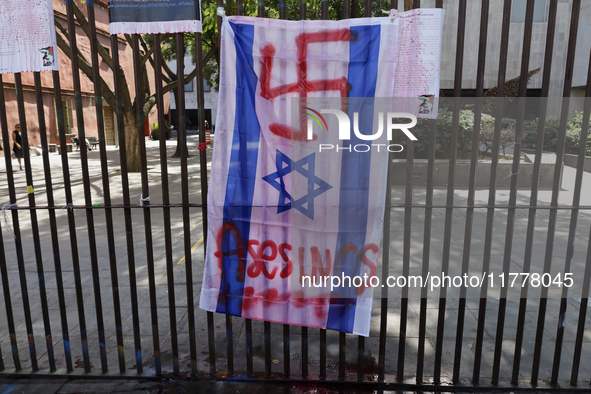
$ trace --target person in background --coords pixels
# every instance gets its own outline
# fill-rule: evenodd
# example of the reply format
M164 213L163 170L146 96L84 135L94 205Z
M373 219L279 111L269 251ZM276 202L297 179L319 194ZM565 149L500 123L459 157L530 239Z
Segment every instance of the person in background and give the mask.
M15 126L15 130L13 132L13 152L14 152L19 164L20 170L23 170L21 161L24 156L24 151L22 147L22 143L21 128L20 124L16 124Z

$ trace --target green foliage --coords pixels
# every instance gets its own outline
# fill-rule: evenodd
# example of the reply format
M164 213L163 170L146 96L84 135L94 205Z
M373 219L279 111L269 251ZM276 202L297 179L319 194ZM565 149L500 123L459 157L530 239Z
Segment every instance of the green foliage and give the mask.
M574 116L569 117L566 126L565 153L578 154L580 143L580 138L583 120L583 112L576 112ZM554 117L546 120L544 127L544 132L543 151L556 152L558 143L558 138L560 127L560 118ZM533 120L524 122L523 147L533 149L535 149L539 122L538 118ZM588 136L586 148L586 155L591 157L591 143Z
M436 158L448 159L449 155L452 133L453 112L445 108L439 108L438 117L436 123ZM474 125L474 113L470 110L459 110L457 157L463 159L467 159L471 151L472 138ZM428 158L429 137L431 126L431 120L421 119L412 131L418 140L415 144L415 158ZM483 113L482 118L482 124L494 122L494 118Z
M440 106L436 123L436 158L443 159L448 159L449 155L452 131L453 112ZM474 124L474 113L470 110L465 109L459 111L457 154L457 159L466 159L470 156ZM583 122L583 112L577 112L568 119L566 127L565 153L578 154L581 133ZM414 148L415 152L415 158L427 158L428 154L431 120L420 119L412 130L413 134L417 137ZM543 151L556 152L561 119L554 117L546 120L544 127L544 134ZM481 149L485 153L491 151L494 136L495 118L486 114L482 114L479 140ZM513 144L515 140L516 120L509 118L503 118L501 125L500 148L504 154L505 149ZM535 119L524 122L523 128L522 147L535 150L539 120ZM588 136L586 147L586 155L591 157L591 136ZM394 136L395 140L401 140L406 138L401 134ZM406 146L406 141L401 143Z
M217 52L218 31L217 2L213 0L202 0L202 7L203 17L202 49L204 57L213 47ZM265 2L261 0L244 0L242 4L244 16L258 17L258 4L265 4L265 18L279 19L279 0L272 0ZM218 91L219 77L218 70L219 52L204 66L204 76L208 83L214 90ZM306 5L306 20L320 20L322 0L307 0ZM343 2L339 0L328 0L328 20L343 20ZM300 20L300 0L285 0L287 20ZM390 11L390 2L386 0L373 0L372 5L372 15L376 17L385 16L383 11ZM351 18L362 17L365 11L365 3L358 0L351 0ZM236 0L227 0L224 8L227 16L236 15ZM188 52L195 58L195 51L192 43Z
M583 123L583 111L579 112L576 112L574 117L569 118L567 123L567 127L565 147L567 153L578 154L580 144L580 140ZM591 132L588 132L587 138L586 151L586 156L591 156Z

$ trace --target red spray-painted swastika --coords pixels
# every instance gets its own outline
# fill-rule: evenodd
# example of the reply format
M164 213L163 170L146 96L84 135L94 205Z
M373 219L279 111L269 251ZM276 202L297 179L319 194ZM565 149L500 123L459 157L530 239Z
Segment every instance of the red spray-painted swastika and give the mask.
M310 33L302 33L296 37L297 53L297 82L271 87L271 77L275 52L275 45L267 44L260 50L263 58L260 79L262 97L271 100L279 96L291 93L298 93L299 97L303 98L307 97L308 92L329 91L340 91L342 97L347 97L347 93L350 87L345 77L333 79L307 80L307 65L308 45L313 43L347 41L351 41L351 34L350 29L336 29ZM269 128L271 132L284 138L301 141L306 140L305 126L306 122L305 116L300 116L300 130L296 130L289 126L277 123L271 124Z

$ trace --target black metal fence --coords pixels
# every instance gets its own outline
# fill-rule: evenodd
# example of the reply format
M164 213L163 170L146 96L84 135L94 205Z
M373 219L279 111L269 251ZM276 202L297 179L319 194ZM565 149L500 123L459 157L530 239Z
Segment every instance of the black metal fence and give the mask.
M5 159L9 203L4 206L0 236L0 266L6 322L0 324L0 369L3 374L36 375L176 377L187 376L206 378L240 377L251 380L352 382L378 388L442 391L472 390L477 386L514 390L536 387L588 391L591 372L588 368L589 348L588 296L591 279L591 240L584 229L578 239L579 259L584 261L582 298L551 299L529 296L525 286L516 302L510 300L505 289L497 299L490 296L484 286L477 300L466 298L465 289L453 297L443 288L437 303L429 300L425 292L415 301L404 288L397 296L384 287L374 308L370 338L218 315L196 309L203 259L207 223L208 151L198 149L198 160L182 149L180 161L168 158L166 139L160 138L158 145L145 139L143 109L137 104L138 130L125 130L121 94L118 36L111 37L119 150L108 150L106 145L94 9L92 0L87 5L100 151L57 155L49 153L40 73L34 75L37 113L42 149L42 170L25 154L25 178L14 172L9 154ZM476 182L482 102L476 103L466 203L457 204L455 181L460 105L454 105L446 193L435 193L434 181L437 120L430 122L425 203L417 203L417 186L413 191L414 145L406 146L406 182L403 188L388 187L382 253L382 270L384 278L394 270L408 276L413 269L425 276L435 266L445 273L454 258L461 259L462 274L471 270L471 248L478 243L482 249L479 265L485 273L497 255L506 272L518 258L522 272L528 272L537 252L536 232L545 231L544 272L571 271L578 220L590 207L579 205L582 191L588 191L583 169L591 106L586 100L571 206L558 205L569 107L566 99L562 105L550 205L539 204L539 184L545 122L539 122L529 203L518 204L518 184L525 105L518 101L517 132L508 198L499 203L497 185L501 122L495 124L487 204L478 204ZM489 21L489 0L482 0L481 15L466 15L467 0L459 0L454 86L454 98L462 95L465 34L479 34L475 96L483 96ZM186 136L184 84L178 84L178 138L191 148L206 143L201 34L195 34L199 119L199 140ZM549 96L558 0L549 0L541 97ZM563 98L570 98L577 40L581 0L572 0ZM504 0L497 91L497 97L504 97L510 35L511 0ZM522 46L519 97L526 97L535 1L528 0ZM139 135L142 169L140 175L128 172L125 134L135 132ZM82 106L78 58L71 56L79 139L85 139L85 114ZM24 152L28 152L26 118L34 115L25 110L21 74L14 75ZM55 70L53 78L60 145L67 146L59 75ZM139 37L133 37L135 95L142 96ZM0 89L0 118L5 152L10 152L4 89ZM557 257L564 265L552 267L557 232L566 234L566 255ZM73 3L66 0L69 39L73 50L77 49ZM161 36L154 36L155 81L162 81ZM183 35L176 35L177 75L184 75ZM156 83L158 124L165 124L162 83ZM466 18L480 18L480 32L466 32ZM516 230L525 233L524 254L515 252ZM329 1L321 1L321 18L328 19ZM500 217L505 228L500 234L493 231L495 219ZM279 18L287 18L285 0L280 1ZM484 233L475 235L475 220L484 223ZM365 17L372 17L372 1L365 1ZM350 17L350 0L344 0L343 16ZM265 17L265 2L258 1L258 16ZM306 2L300 2L300 19L306 19ZM539 119L546 119L546 105L540 105ZM591 67L585 94L591 97ZM581 258L581 240L590 242ZM236 14L242 14L242 2L236 1ZM432 235L441 226L442 238ZM443 8L443 0L436 0L436 7ZM413 252L417 239L422 247ZM402 252L391 249L398 243Z

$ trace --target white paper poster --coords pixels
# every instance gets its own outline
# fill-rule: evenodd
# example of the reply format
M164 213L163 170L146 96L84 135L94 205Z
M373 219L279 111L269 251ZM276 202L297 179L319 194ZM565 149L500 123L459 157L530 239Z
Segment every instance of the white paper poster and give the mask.
M57 49L55 33L53 9L51 0L1 0L0 13L0 74L13 73L58 70Z

